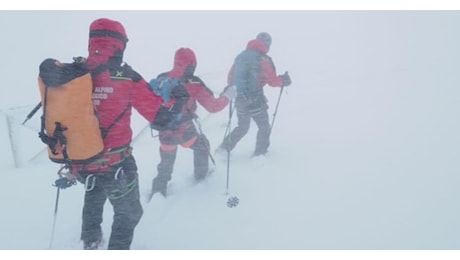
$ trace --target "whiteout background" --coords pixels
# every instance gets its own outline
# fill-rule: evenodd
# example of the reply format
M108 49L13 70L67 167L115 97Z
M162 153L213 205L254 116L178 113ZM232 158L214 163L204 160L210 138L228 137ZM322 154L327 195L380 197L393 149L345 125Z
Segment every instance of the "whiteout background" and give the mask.
M74 56L86 56L88 26L94 19L105 17L122 21L130 39L124 59L148 80L171 68L174 51L180 47L190 47L195 51L198 61L197 73L217 95L226 84L226 74L235 57L259 31L268 31L274 39L270 53L280 74L288 69L294 82L283 94L271 138L272 143L264 165L256 165L249 159L255 143L255 125L233 152L230 173L230 192L240 198L240 206L230 209L225 206L226 164L218 160L215 173L205 182L192 187L192 152L180 148L173 177L174 194L166 200L156 196L149 205L143 201L144 215L135 233L132 249L325 249L373 249L458 250L460 239L459 217L460 125L457 114L460 109L460 51L460 12L455 11L54 11L1 11L0 18L2 33L2 70L0 138L2 143L0 160L2 184L0 202L0 249L49 249L57 189L52 187L59 166L49 161L37 136L41 111L23 127L21 122L39 100L37 81L39 63L49 56L69 63ZM79 185L61 192L53 245L53 249L81 249L80 234L83 187ZM134 153L138 163L143 196L148 192L158 161L158 140L142 130L146 123L135 114L133 124L137 137L134 143ZM222 139L228 119L228 109L216 114L199 111L203 128L214 149ZM265 87L272 115L280 89ZM109 238L112 213L108 202L104 215L104 236Z

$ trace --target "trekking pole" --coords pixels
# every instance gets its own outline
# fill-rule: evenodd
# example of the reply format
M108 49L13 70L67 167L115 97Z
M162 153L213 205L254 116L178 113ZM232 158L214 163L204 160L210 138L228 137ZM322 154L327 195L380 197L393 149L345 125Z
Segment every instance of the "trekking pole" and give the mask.
M230 166L230 153L229 144L231 140L231 135L229 132L228 137L226 142L227 152L227 169L226 190L226 194L228 197L229 193L229 186ZM239 198L236 196L229 196L226 203L228 208L233 208L239 205ZM229 118L228 127L227 127L230 131L232 116L234 111L233 102L230 102L229 107Z
M60 193L60 189L61 188L57 187L57 192L55 206L53 221L52 231L51 236L49 247L49 249L52 249L53 240L54 240L55 227L57 215L58 207L59 197Z
M235 109L235 107L234 105L232 109L232 102L234 101L230 101L229 106L230 110L229 111L229 123L228 121L227 125L224 135L222 143L223 141L224 143L225 139L230 132L231 125L231 121L232 115Z
M65 176L70 173L64 173L63 170L68 169L68 165L65 165L58 171L59 179L55 181L55 183L51 186L55 186L57 188L57 192L55 206L51 236L49 248L51 250L54 238L55 229L57 214L59 201L60 191L61 187L63 189L73 186L71 185L76 185L76 179L69 179Z
M22 124L24 125L29 119L31 119L41 106L42 105L40 101L33 109L26 117L26 118L23 122Z
M231 137L230 133L231 123L233 113L234 109L233 105L233 101L231 101L229 105L229 120L227 126L226 134L224 138L227 137L226 143L227 155L227 167L226 186L226 195L230 194L229 193L229 185L230 165L230 152L229 145Z
M270 128L270 134L273 127L277 113L277 112L279 105L282 94L283 93L284 85L282 85L280 91L280 92L277 103L275 109L273 116L272 122Z

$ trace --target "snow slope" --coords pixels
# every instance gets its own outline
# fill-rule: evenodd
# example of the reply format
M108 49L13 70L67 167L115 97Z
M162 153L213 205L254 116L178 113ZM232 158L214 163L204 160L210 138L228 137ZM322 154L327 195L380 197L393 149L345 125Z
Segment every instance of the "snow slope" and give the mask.
M36 83L38 65L44 58L55 57L64 61L86 53L87 28L93 19L103 17L118 19L125 24L130 39L125 59L147 79L171 68L174 50L182 46L194 48L198 59L197 73L216 94L225 86L226 73L233 59L259 31L268 31L273 35L272 56L279 72L290 71L293 83L283 94L273 130L270 149L265 162L259 165L249 159L255 142L255 125L234 151L231 158L229 192L240 199L238 207L228 208L226 204L227 164L217 159L216 171L203 183L192 185L192 152L184 149L179 150L172 182L173 195L167 200L157 196L149 203L143 201L144 215L135 232L132 249L209 250L213 249L346 250L458 250L460 243L460 189L460 123L458 119L460 108L460 51L460 11L268 11L261 12L199 11L91 12L1 11L0 26L6 35L4 59L10 62L1 64L5 82L0 99L3 114L12 115L16 123L14 135L20 142L19 146L30 153L20 167L14 167L11 151L2 147L2 175L0 229L0 249L49 249L57 190L52 187L58 166L39 153L43 147L35 134L39 126L36 118L28 122L27 127L19 125L39 98ZM83 186L79 185L60 192L52 249L81 249L80 233ZM158 140L142 129L147 124L135 115L133 126L139 134L134 143L134 153L138 163L143 197L148 192L158 161ZM222 140L228 118L227 110L211 115L200 110L202 126L214 149ZM103 225L104 235L108 240L112 214L111 206L107 203ZM280 90L265 87L272 115ZM2 145L9 140L6 120L1 120ZM162 21L168 14L180 17L167 26ZM28 109L9 109L24 106ZM38 37L42 41L30 42Z

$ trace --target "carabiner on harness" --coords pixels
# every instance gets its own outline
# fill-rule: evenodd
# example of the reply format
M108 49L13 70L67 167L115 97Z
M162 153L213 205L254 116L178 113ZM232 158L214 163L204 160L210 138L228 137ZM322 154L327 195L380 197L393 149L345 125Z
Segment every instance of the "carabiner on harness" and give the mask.
M96 176L94 174L90 174L86 177L85 181L85 185L84 186L86 191L90 191L94 189L96 182Z
M66 165L65 165L59 169L57 173L59 177L60 178L56 180L53 186L54 186L61 189L65 189L74 185L76 185L76 176L72 175L70 171L68 169L70 168ZM67 171L63 171L66 169L67 169Z
M124 173L123 167L119 167L115 173L114 176L114 178L118 185L119 191L123 193L126 192L127 188L127 179L125 174Z

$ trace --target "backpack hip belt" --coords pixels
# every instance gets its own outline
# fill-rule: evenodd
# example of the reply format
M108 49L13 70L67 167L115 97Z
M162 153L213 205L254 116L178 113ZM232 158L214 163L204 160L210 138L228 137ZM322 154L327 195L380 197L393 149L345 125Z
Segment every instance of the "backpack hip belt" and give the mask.
M70 164L71 172L75 175L82 171L87 172L109 172L113 170L115 166L123 162L126 158L130 156L132 152L132 147L129 145L116 148L110 148L106 151L104 153L101 157L93 162L84 164Z

